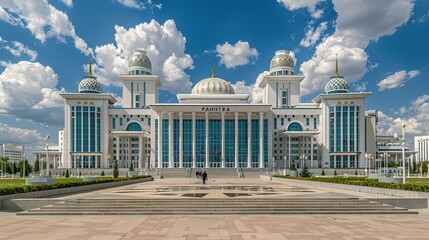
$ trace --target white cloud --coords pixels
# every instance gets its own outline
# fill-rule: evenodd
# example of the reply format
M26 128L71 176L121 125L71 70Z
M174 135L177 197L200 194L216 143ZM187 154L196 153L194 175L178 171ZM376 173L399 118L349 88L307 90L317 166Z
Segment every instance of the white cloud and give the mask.
M33 144L41 142L43 139L40 135L36 130L25 129L21 128L12 127L4 123L0 123L0 141L1 143L22 144L26 145L27 144Z
M362 82L360 84L356 84L355 83L356 91L360 92L364 92L366 91L368 86L368 82Z
M38 56L37 52L28 48L28 47L21 43L16 41L9 42L5 40L3 40L0 36L0 42L3 42L5 46L1 47L5 49L15 56L20 57L24 54L28 55L32 61L36 60L37 56Z
M115 43L112 43L96 47L95 52L96 65L94 67L94 72L99 78L100 82L106 85L122 86L119 75L127 72L127 58L138 48L144 48L151 61L153 74L159 75L163 85L162 89L167 89L173 94L190 92L192 84L188 76L185 71L187 69L193 69L193 61L190 55L185 53L186 38L183 35L177 28L174 20L168 20L162 25L153 19L151 22L138 24L133 28L126 29L121 26L115 26Z
M377 40L383 36L390 35L394 33L396 29L408 21L411 15L414 4L406 0L383 0L379 1L353 0L333 0L334 8L338 15L336 22L336 29L333 35L327 37L317 46L314 54L311 59L301 64L300 70L306 77L302 82L302 89L301 93L304 95L316 92L320 92L334 72L335 60L335 54L338 53L340 62L340 73L350 82L354 82L360 80L368 70L367 67L368 56L365 50L370 41Z
M117 0L118 3L122 4L122 5L130 8L142 10L148 8L148 7L153 9L154 8L162 9L162 4L154 4L153 5L152 0L141 1L137 0Z
M379 86L379 91L383 91L387 89L399 88L400 87L404 86L407 81L407 80L411 79L415 77L419 74L419 70L413 70L408 72L405 70L401 70L389 76L377 83L378 88Z
M236 44L232 45L227 42L223 44L216 44L216 51L217 55L220 59L220 63L225 65L228 68L234 68L238 66L246 65L253 62L257 59L259 54L256 48L251 48L248 42L244 41L238 41Z
M314 13L316 10L316 5L324 0L277 0L278 3L280 3L286 8L291 11L296 10L300 8L307 8L310 13Z
M72 8L73 6L73 0L61 0L61 2L63 2L67 7Z
M58 81L58 76L51 67L43 65L37 62L21 61L15 64L7 63L5 69L0 75L0 113L6 115L34 122L59 126L63 125L63 100L56 88Z
M315 29L312 27L307 28L305 35L305 38L301 40L300 45L306 47L312 46L313 45L319 40L323 33L327 28L327 22L323 22Z
M243 80L244 81L238 81L234 84L230 84L233 86L235 94L236 93L240 93L249 94L249 98L248 101L252 103L262 103L263 97L263 89L258 87L259 85L262 81L264 77L265 76L269 74L269 72L267 71L263 71L265 72L260 73L257 78L254 84L248 85L245 84L247 83Z
M15 0L11 1L0 1L0 19L14 25L19 25L28 29L35 37L37 39L43 43L50 38L55 38L62 42L66 42L65 38L70 37L72 38L77 49L86 55L90 55L92 53L92 49L88 47L84 40L79 37L76 33L73 25L66 14L48 3L47 0L30 1L24 0Z

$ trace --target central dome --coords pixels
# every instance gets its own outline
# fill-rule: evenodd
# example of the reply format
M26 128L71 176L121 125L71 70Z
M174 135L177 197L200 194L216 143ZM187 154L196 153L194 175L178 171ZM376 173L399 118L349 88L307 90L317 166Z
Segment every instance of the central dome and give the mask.
M212 76L212 77L204 79L200 81L194 86L192 90L192 94L234 94L234 90L230 83L220 78L218 78L214 76Z

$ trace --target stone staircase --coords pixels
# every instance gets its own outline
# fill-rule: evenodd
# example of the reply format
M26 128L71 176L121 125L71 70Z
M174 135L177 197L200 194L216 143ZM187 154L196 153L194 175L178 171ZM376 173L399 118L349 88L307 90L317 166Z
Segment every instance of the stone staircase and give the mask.
M192 168L191 174L190 178L196 178L196 171L207 171L209 179L239 178L237 171L237 168ZM160 172L163 178L186 178L186 174L187 168L165 168L163 169L158 169L152 174L155 178ZM258 179L260 178L260 174L265 172L260 169L242 168L244 178L251 178Z
M236 198L233 197L229 198L174 198L152 199L76 199L59 202L55 204L22 212L18 212L17 215L204 215L245 214L249 215L254 214L418 214L416 212L405 209L357 198Z

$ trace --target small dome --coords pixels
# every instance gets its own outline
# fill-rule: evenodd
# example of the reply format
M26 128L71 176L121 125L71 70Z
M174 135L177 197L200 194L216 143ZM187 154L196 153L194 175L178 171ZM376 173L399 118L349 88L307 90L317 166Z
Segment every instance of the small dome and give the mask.
M78 87L79 94L80 93L101 93L102 91L101 85L100 84L96 79L96 77L92 76L87 76L83 78Z
M287 50L280 50L275 52L275 56L272 59L270 65L270 73L274 73L274 75L280 75L293 74L294 72L294 61L293 59ZM280 70L280 74L276 74L279 72ZM284 72L281 70L285 70Z
M132 54L128 60L128 70L129 74L138 74L136 75L143 74L147 74L147 75L151 74L151 64L150 60L146 54L146 51L142 49L136 49L134 53Z
M200 81L194 86L192 90L192 94L234 94L234 90L230 83L220 78L214 77L215 76L208 78L207 78Z
M349 87L348 82L342 77L344 76L335 75L337 76L332 76L331 78L326 85L325 88L324 92L327 94L342 93L348 93L349 91Z

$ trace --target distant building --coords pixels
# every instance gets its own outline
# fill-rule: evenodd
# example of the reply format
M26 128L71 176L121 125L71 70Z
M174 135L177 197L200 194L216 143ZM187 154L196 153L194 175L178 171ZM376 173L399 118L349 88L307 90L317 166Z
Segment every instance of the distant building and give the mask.
M384 162L384 154L387 153L388 159L389 162L393 162L402 166L402 145L400 141L392 135L380 135L378 136L377 137L377 159L379 160L383 160ZM416 152L409 149L409 147L405 146L405 155L406 161L410 156L414 161L414 156Z
M6 157L10 160L8 161L18 162L22 160L24 155L25 149L24 145L10 144L0 144L0 156L2 157Z
M63 157L62 153L63 149L63 136L64 130L62 129L58 129L58 145L48 145L48 160L50 168L54 169L59 168L64 168ZM34 160L37 161L46 161L46 155L47 153L46 148L46 144L45 147L41 150L33 151L32 153L34 156Z
M427 136L415 136L414 141L415 150L417 153L416 157L418 161L428 161L429 159L429 135L425 135Z

